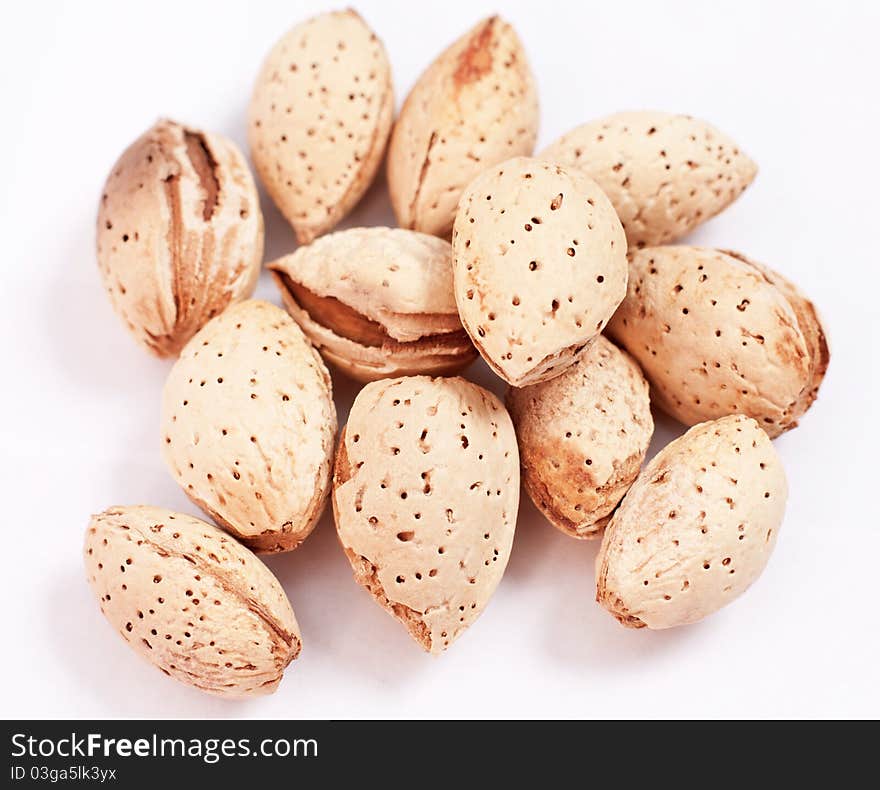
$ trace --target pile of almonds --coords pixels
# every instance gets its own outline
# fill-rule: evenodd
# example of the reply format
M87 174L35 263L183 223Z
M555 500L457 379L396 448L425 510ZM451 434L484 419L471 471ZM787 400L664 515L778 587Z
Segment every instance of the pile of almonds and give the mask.
M698 621L733 600L760 575L775 544L787 496L786 477L770 439L795 426L815 398L829 360L823 327L813 305L789 280L735 251L669 245L733 202L753 179L757 168L731 139L699 119L658 112L625 112L582 125L534 157L538 117L536 88L521 41L511 26L496 16L482 21L437 57L414 85L395 123L392 72L382 43L356 12L326 13L292 28L271 50L257 78L249 110L249 144L257 175L298 236L299 250L268 264L286 310L250 297L262 265L263 223L255 183L242 153L226 138L163 119L125 150L107 179L98 217L98 262L112 304L137 340L158 356L176 356L162 399L161 444L167 467L189 497L219 526L148 505L113 507L92 518L84 542L87 573L105 615L131 647L172 677L208 692L236 697L273 691L302 646L297 621L279 582L254 553L293 551L307 538L331 498L339 540L357 579L427 652L440 653L477 619L500 581L511 553L521 485L551 523L573 538L600 538L596 600L625 626L660 629ZM389 193L400 228L357 228L331 233L372 183L386 151ZM651 403L691 428L641 468L653 433ZM340 433L326 362L364 384ZM506 402L456 374L479 355L509 386Z

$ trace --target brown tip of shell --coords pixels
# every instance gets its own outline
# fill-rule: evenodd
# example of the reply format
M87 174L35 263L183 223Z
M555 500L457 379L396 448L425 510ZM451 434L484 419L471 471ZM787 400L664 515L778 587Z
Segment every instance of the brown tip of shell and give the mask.
M393 617L403 624L414 640L427 652L433 652L430 630L424 621L423 614L403 604L391 601L388 597L378 577L378 569L366 558L353 552L348 547L342 546L351 564L356 579L359 584L368 590L381 606L387 610Z
M475 29L459 57L453 77L454 84L459 87L475 82L491 70L493 61L491 46L495 26L499 20L499 16L490 16Z
M284 540L285 535L289 538L292 525L289 521L279 530L268 530L257 535L243 535L226 519L204 501L195 495L190 489L186 492L191 501L211 517L215 523L256 554L266 554L286 552L296 549L303 541L305 536L295 540Z
M596 601L604 608L624 627L636 629L646 627L645 623L637 617L628 613L621 599L617 596L607 591L601 579L597 586Z
M388 597L378 577L378 569L365 557L354 552L343 544L343 548L352 567L356 581L362 586L376 599L378 603L404 625L415 641L427 652L432 652L432 643L430 630L423 620L423 614L403 604L391 601ZM343 485L351 478L353 469L348 456L345 440L347 426L341 429L334 466L334 488Z
M292 226L296 236L297 242L300 246L305 246L311 243L319 234L311 226L299 224L292 222Z
M808 380L798 397L788 408L788 419L782 424L770 426L766 424L762 426L771 438L775 438L781 434L797 426L799 418L803 416L817 398L819 389L830 362L830 351L824 326L816 306L788 279L776 271L754 261L736 250L720 249L719 251L737 260L754 270L771 286L778 290L786 300L794 313L797 325L807 345L809 369ZM787 348L778 346L777 351L783 359L789 354L788 362L793 361Z
M258 535L245 537L237 537L241 542L257 554L265 554L278 553L290 551L297 549L303 541L302 538L292 542L283 540L292 525L288 522L281 530L269 530Z

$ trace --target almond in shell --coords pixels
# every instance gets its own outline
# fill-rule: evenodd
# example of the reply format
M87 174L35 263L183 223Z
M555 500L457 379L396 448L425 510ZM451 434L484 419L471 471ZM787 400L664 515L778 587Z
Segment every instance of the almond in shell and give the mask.
M613 207L594 181L581 174L541 160L519 157L494 166L477 177L463 193L453 233L453 261L455 294L462 322L477 348L492 369L513 386L533 384L561 374L598 337L627 291L626 239Z
M351 229L330 234L269 265L289 312L327 360L360 382L413 374L447 375L458 371L476 358L476 352L460 322L453 291L451 246L446 240L409 230L376 227Z
M638 360L651 384L653 401L669 414L687 425L740 412L755 418L772 438L795 426L816 397L829 362L829 351L822 322L813 303L783 276L735 252L686 246L670 246L642 249L631 254L628 294L608 327L608 333Z
M227 138L162 119L129 146L117 161L105 183L98 215L97 258L103 281L114 308L137 341L157 356L174 356L199 328L229 305L250 295L254 290L263 254L263 221L254 182L241 151Z
M299 629L289 602L278 580L253 553L216 527L184 514L149 506L112 507L92 518L85 536L84 559L89 580L106 618L133 650L174 679L209 693L232 698L270 693L276 690L286 666L300 654L301 642Z
M383 44L357 13L350 9L318 15L293 28L278 41L267 57L256 80L249 110L249 144L257 173L278 208L293 227L300 243L306 243L334 227L357 204L377 173L393 120L394 97L390 67Z
M357 396L339 442L334 473L333 503L338 535L357 579L388 612L398 619L426 652L441 653L478 618L501 579L510 555L519 502L519 462L513 426L504 407L493 394L461 378L406 377L369 383Z
M733 140L706 122L686 115L647 111L618 113L583 125L571 131L541 153L541 157L558 163L570 169L577 169L592 177L609 197L624 226L630 246L634 248L669 243L683 236L730 205L751 184L757 173L756 165Z
M733 601L761 575L774 548L784 512L787 493L785 472L768 436L754 420L739 414L697 425L662 450L641 473L607 526L597 561L597 600L625 626L661 629L697 622Z
M534 503L558 529L576 538L597 538L619 502L638 474L653 433L647 382L633 359L601 335L589 349L559 376L545 382L508 391L507 402L517 433L524 486Z
M496 15L480 22L441 54L421 76L405 100L391 138L387 166L391 201L400 226L446 237L452 228L460 195L469 182L483 170L511 157L532 154L538 128L538 105L536 87L522 44L513 28Z
M236 305L209 323L185 346L164 387L161 422L163 454L168 468L190 498L242 542L259 553L293 550L308 536L323 511L329 487L336 418L329 375L321 359L297 325L282 309L264 302L250 300Z

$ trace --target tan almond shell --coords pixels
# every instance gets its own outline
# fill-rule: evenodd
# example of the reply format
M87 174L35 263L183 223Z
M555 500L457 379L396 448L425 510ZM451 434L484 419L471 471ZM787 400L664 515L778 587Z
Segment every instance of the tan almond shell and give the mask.
M243 155L230 139L161 119L123 152L104 184L97 222L97 255L100 273L114 308L137 341L158 357L175 356L197 330L229 304L248 297L253 292L262 262L264 229L256 187Z
M734 252L686 246L671 246L642 249L631 254L628 294L608 327L608 334L637 358L651 384L654 403L687 426L736 412L754 417L772 438L793 427L814 401L830 359L822 323L814 306L796 287L780 275Z
M455 294L462 323L486 362L512 386L523 386L552 378L564 371L603 329L626 293L627 273L626 242L622 227L608 199L590 178L541 160L519 157L500 164L475 178L462 196L453 234L453 262Z
M574 538L599 538L611 514L638 474L652 437L653 427L647 382L636 362L601 335L585 353L560 375L548 381L518 389L510 387L506 400L517 434L524 487L534 503L554 526Z
M476 352L461 326L453 292L451 244L436 237L410 230L375 227L351 229L330 234L269 265L288 311L326 359L359 381L418 374L446 375L458 371L476 358ZM357 312L356 322L369 321L377 338L368 342L364 339L348 336L322 323L322 314L314 315L297 302L287 280L307 289L314 295Z
M102 613L132 649L174 679L209 693L229 697L251 696L275 692L285 668L300 654L301 642L299 628L284 590L268 568L251 552L216 527L195 518L161 508L140 505L113 507L92 517L85 537L84 558L88 579L100 603Z
M294 550L312 531L326 504L337 421L330 377L321 359L301 330L283 310L265 302L250 300L234 306L209 323L185 347L169 375L164 388L161 420L163 456L173 476L192 500L243 543L259 553Z
M596 180L612 202L621 220L632 248L669 243L678 239L731 204L754 181L758 167L730 138L704 121L684 115L650 111L617 113L577 127L542 152L540 156L572 169L578 169Z
M510 554L519 505L519 462L513 426L504 407L493 394L461 378L408 377L369 383L357 396L339 443L334 474L333 503L338 535L358 580L384 608L404 624L412 637L428 652L440 653L478 618L501 579Z
M248 135L251 153L259 178L303 245L334 227L358 202L374 179L384 153L393 118L394 100L391 70L384 45L356 12L350 9L318 15L293 28L276 43L264 62L256 81L249 109Z
M760 576L775 545L787 498L787 483L783 467L768 436L754 420L739 414L697 425L662 450L642 471L606 528L597 561L597 601L625 626L661 629L697 622L736 599Z
M509 158L533 153L538 125L538 103L536 87L521 41L512 27L496 15L482 21L444 51L419 78L404 102L390 140L387 166L390 195L399 226L447 237L452 227L460 195L470 181L483 170Z

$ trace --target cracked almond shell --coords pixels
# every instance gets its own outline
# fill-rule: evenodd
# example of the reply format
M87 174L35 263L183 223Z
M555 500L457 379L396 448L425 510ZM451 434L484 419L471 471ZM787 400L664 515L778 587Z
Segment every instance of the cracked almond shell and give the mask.
M97 258L103 282L115 310L137 341L160 357L176 355L197 330L228 305L249 296L254 290L263 254L263 221L254 181L242 154L230 139L162 119L135 141L117 160L104 186L97 222Z
M249 145L257 174L280 211L292 226L301 245L333 228L357 204L377 174L393 121L394 98L390 66L382 43L356 12L350 9L318 15L293 28L278 41L267 57L256 80L249 110Z
M452 227L460 195L470 181L483 170L511 157L532 154L538 127L538 104L536 87L522 44L513 28L496 15L480 22L441 54L420 77L405 100L391 137L387 167L391 201L400 226L447 237Z
M338 535L357 579L389 613L399 620L426 651L440 653L477 619L500 581L510 555L519 503L519 462L513 426L503 405L493 394L461 378L406 377L370 383L357 395L339 442L334 472L333 503Z
M502 163L476 177L462 196L453 234L453 262L455 294L462 323L480 353L497 374L514 386L523 386L552 378L565 370L598 336L625 295L627 279L626 242L620 222L607 198L590 178L542 160L520 157Z
M477 354L460 322L453 292L451 244L435 237L408 230L374 227L351 229L330 234L269 265L290 314L328 361L359 381L417 374L445 375L454 373L473 361Z
M617 113L577 127L541 153L541 158L557 162L567 168L580 170L595 180L611 200L625 230L632 248L669 243L687 234L700 224L716 215L737 199L756 177L757 167L733 140L706 122L689 116L650 111Z
M597 560L597 601L625 626L661 629L697 622L736 599L760 576L773 550L784 513L787 491L784 469L767 435L753 419L738 414L698 425L663 449L643 470L607 526Z
M203 328L182 351L164 386L161 423L163 455L169 470L190 498L239 540L257 552L276 552L293 550L308 536L324 509L329 488L336 419L329 375L321 359L301 330L283 310L265 302L248 300L230 308Z
M628 294L608 327L608 334L637 358L651 384L654 403L687 426L733 413L742 413L755 418L772 438L793 427L814 401L830 359L823 325L815 307L788 279L736 252L685 246L670 246L642 249L631 254Z
M301 653L301 635L291 606L278 580L254 554L214 526L187 515L151 506L116 506L92 517L85 534L84 557L87 575L105 617L134 651L176 680L209 693L229 697L251 696L275 692L286 667Z
M517 434L524 486L534 503L554 526L575 538L598 538L611 514L638 474L654 431L647 383L635 360L600 335L587 351L560 375L548 381L518 389L510 388L506 400Z

